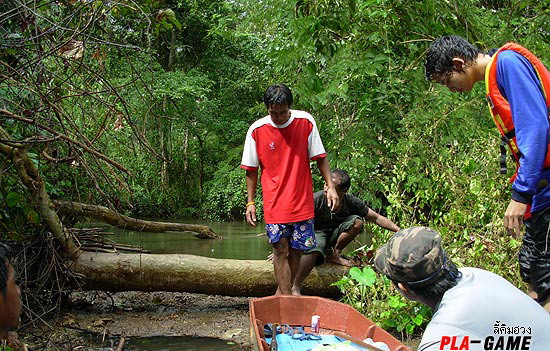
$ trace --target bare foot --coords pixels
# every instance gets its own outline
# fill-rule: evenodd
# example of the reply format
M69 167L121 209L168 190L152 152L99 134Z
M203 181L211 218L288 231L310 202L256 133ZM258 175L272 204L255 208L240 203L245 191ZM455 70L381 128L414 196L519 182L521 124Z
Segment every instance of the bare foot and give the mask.
M332 263L333 263L349 267L353 267L358 265L351 260L346 259L338 255L330 254L329 254L326 259L327 262Z
M7 344L15 349L20 350L27 350L27 345L22 342L19 338L18 334L14 331L10 331L7 335ZM7 348L8 350L11 348Z
M291 290L292 294L292 295L297 296L301 296L301 288L295 287L293 286Z

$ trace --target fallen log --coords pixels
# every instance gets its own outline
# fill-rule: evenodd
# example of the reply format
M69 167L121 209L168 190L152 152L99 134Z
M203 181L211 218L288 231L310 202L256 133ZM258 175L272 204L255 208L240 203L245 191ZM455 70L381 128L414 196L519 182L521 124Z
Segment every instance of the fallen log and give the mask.
M216 259L199 256L180 254L117 254L82 252L71 268L76 273L84 275L83 290L101 290L114 292L121 291L163 291L200 293L214 295L239 296L266 296L274 294L276 286L272 263L262 260L250 260ZM315 295L329 297L339 296L339 290L335 287L330 285L347 273L348 268L332 264L325 264L314 268L303 284L302 292L307 295Z
M81 216L95 219L112 225L124 229L149 232L165 232L169 231L180 232L194 232L198 238L205 239L209 239L218 238L210 227L202 225L152 221L142 220L123 215L115 211L104 206L87 204L76 202L58 200L54 200L53 202L58 213L66 215Z

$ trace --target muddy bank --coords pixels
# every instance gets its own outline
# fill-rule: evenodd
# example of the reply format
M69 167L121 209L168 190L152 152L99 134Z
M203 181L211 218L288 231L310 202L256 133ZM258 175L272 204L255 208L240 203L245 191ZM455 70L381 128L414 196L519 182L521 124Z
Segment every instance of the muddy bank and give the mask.
M71 293L67 304L63 311L62 316L53 330L43 330L50 335L47 347L38 346L39 339L35 340L34 350L54 350L105 351L116 348L120 335L130 338L157 336L187 336L217 338L236 344L235 349L246 351L251 349L249 336L248 313L248 298L242 297L215 296L189 293L155 292L125 292L110 294L99 291ZM417 349L419 338L405 341L408 346ZM33 340L31 336L27 341L33 347Z
M128 338L154 336L190 336L219 338L235 344L244 351L250 350L248 323L248 298L240 297L215 296L187 293L149 292L125 292L110 294L98 291L73 293L69 296L69 300L60 320L49 336L48 350L69 350L88 351L107 350L116 348L120 334ZM33 346L33 338L29 337L28 343Z

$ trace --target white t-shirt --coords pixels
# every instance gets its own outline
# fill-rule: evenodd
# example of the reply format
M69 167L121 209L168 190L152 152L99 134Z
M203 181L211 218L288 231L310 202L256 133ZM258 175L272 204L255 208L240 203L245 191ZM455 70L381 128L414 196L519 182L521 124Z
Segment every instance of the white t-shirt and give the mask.
M418 351L454 350L483 351L487 345L487 350L511 350L550 351L550 314L531 298L500 276L484 270L473 268L459 268L463 275L459 283L445 293L423 335ZM499 328L504 324L511 329ZM530 327L531 334L527 333Z

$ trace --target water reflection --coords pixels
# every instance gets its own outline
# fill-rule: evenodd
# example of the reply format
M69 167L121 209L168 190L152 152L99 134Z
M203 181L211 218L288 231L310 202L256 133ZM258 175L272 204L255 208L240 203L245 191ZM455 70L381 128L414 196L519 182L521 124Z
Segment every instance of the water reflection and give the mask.
M181 220L180 223L201 224L210 226L223 239L211 240L198 239L191 233L159 233L141 232L125 230L99 223L89 222L82 225L86 227L104 227L115 234L107 237L117 243L138 246L157 254L190 254L214 258L264 260L272 250L265 233L265 223L260 223L255 227L251 227L245 222L207 222L195 220ZM356 241L344 249L345 254L360 246Z
M272 250L265 234L265 224L259 224L254 228L243 222L200 222L196 220L182 220L181 223L192 223L208 225L223 239L217 240L211 240L197 239L192 233L161 233L139 232L120 229L112 226L106 226L113 234L107 237L117 243L140 246L156 254L191 254L214 258L247 259L265 259ZM85 226L96 227L106 225L95 223L86 223Z
M241 349L235 345L219 339L191 337L149 337L145 338L138 338L130 339L126 344L124 348L135 351L179 351L183 350L190 351L240 351Z

